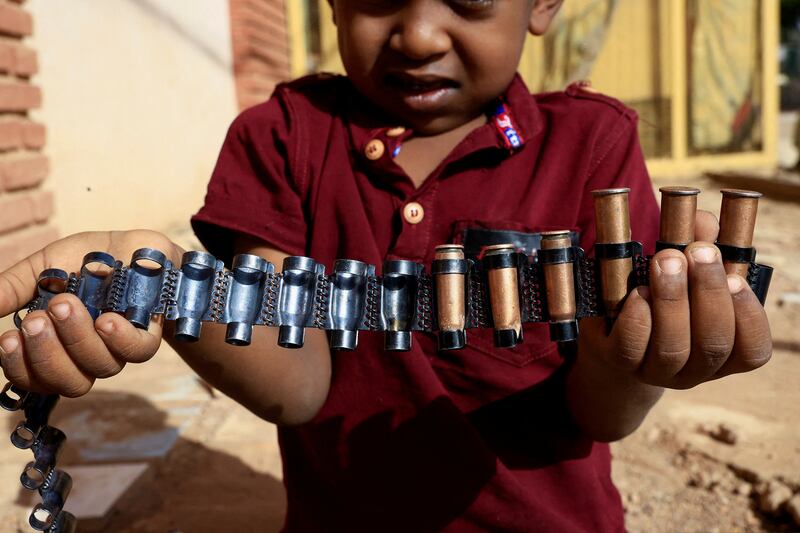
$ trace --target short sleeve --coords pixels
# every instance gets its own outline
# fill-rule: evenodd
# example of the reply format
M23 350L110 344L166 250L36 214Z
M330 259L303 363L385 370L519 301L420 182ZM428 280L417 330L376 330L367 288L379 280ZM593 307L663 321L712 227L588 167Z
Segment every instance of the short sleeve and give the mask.
M193 229L201 242L209 252L228 263L234 252L234 241L237 234L252 236L290 255L304 255L307 228L302 199L302 183L292 171L292 159L298 145L297 132L290 108L284 97L277 90L270 100L245 111L234 121L229 129L207 189L204 204L191 221Z
M659 234L660 213L638 138L635 114L630 112L618 119L611 132L603 138L606 140L595 149L587 179L583 190L578 222L581 233L581 246L586 250L592 250L596 237L593 190L609 188L630 188L629 199L632 239L643 243L645 254L653 254Z

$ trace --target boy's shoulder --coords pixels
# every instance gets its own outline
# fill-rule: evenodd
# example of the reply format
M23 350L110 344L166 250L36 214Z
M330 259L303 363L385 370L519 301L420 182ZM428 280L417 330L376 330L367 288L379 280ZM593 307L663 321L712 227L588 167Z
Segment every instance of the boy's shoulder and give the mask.
M276 86L275 94L288 94L309 97L350 91L352 87L347 77L342 75L326 72L322 72L307 75L293 80L280 83Z
M586 81L580 81L570 84L564 91L541 93L533 95L540 110L555 121L561 123L573 121L581 123L585 127L590 124L595 124L599 127L622 123L631 126L635 126L638 119L636 111L614 98L597 91Z
M281 118L291 120L324 120L336 114L342 107L343 99L349 98L353 90L349 80L344 76L327 73L319 73L301 77L290 81L279 83L268 100L246 109L239 116L236 122L253 123L264 123L264 119L271 118Z
M351 98L354 90L348 78L341 75L323 72L309 75L293 80L281 83L277 85L272 97L282 99L287 105L294 107L302 107L308 113L315 114L320 112L327 115L334 114L341 109L345 100Z

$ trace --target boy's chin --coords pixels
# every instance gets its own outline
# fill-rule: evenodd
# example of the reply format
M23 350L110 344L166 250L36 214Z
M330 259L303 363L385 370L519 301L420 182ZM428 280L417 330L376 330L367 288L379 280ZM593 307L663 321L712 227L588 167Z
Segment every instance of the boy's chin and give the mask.
M443 134L452 131L473 121L479 117L453 116L415 117L406 116L404 121L414 132L417 136L431 136Z

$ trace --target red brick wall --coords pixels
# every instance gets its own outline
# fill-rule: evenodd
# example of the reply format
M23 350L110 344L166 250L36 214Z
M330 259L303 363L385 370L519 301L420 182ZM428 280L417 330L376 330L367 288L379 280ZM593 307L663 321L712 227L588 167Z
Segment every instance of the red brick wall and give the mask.
M290 78L290 51L285 2L298 0L229 0L230 8L234 71L239 108L243 109L264 101L269 97L277 83Z
M25 39L33 33L33 18L25 9L24 0L0 0L0 269L4 269L58 237L56 230L48 221L53 211L53 197L51 192L42 190L41 185L49 173L49 160L42 152L45 142L45 127L29 118L29 111L40 107L42 98L41 91L30 79L38 72L38 53L25 44Z

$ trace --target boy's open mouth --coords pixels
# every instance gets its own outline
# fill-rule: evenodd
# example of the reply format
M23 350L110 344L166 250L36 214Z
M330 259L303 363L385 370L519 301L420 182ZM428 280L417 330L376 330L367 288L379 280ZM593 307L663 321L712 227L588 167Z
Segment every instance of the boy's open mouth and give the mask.
M458 84L454 81L449 79L436 76L414 76L402 73L388 74L386 80L387 84L409 95L422 95L435 92L444 89L458 88Z
M402 73L392 73L386 76L385 82L389 89L393 89L400 97L403 103L408 109L423 113L437 113L451 100L460 85L454 80L437 76L429 76L411 75Z

